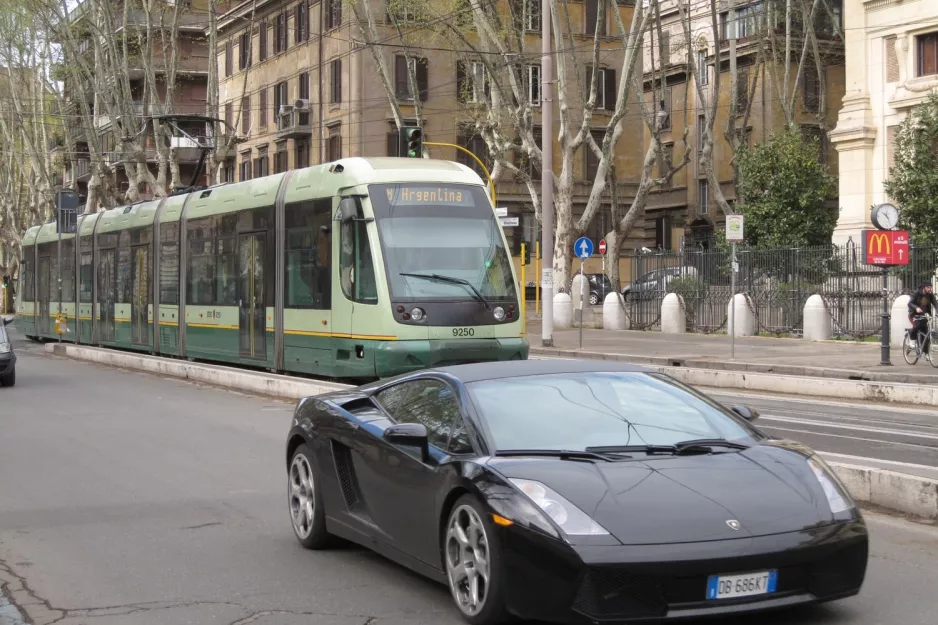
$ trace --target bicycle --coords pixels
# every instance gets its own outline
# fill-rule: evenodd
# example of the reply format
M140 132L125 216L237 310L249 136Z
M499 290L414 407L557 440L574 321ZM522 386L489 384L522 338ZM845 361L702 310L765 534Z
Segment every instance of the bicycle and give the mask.
M924 314L913 316L913 323L924 318L928 320L928 335L917 331L917 338L914 348L910 345L912 334L914 327L906 329L902 345L904 360L911 365L915 365L923 354L923 346L926 339L930 342L930 347L934 345L934 340L936 336L936 330L935 317L931 315ZM929 354L924 354L926 359L933 367L938 368L938 358L932 358L929 350Z

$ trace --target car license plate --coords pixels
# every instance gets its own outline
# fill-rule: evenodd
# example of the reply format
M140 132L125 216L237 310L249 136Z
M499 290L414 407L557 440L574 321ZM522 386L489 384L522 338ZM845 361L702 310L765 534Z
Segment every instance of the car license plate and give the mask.
M772 593L776 591L777 579L777 570L734 575L712 576L708 577L707 600L714 600L736 598Z

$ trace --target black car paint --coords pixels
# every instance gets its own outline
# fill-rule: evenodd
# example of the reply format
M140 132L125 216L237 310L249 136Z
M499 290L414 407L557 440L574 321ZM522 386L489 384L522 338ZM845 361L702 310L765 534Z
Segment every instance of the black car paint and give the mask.
M865 524L856 510L832 516L823 491L806 463L812 452L796 443L767 439L745 451L698 456L653 456L615 462L489 456L494 447L459 377L450 373L459 366L402 375L354 389L303 400L297 407L287 441L287 468L295 448L304 441L311 447L327 511L327 531L371 549L431 579L446 583L441 547L444 528L454 501L465 492L477 496L489 511L516 520L508 527L494 526L502 546L509 588L506 594L509 610L517 616L554 622L615 622L752 611L841 598L858 593L865 573L868 539ZM418 448L394 445L384 438L384 432L396 422L370 397L395 383L430 377L450 384L469 427L475 454L455 457L431 446L425 463ZM674 579L697 590L671 598L696 600L669 601L663 594L657 604L640 606L626 614L595 614L581 605L596 570L644 579ZM552 488L595 519L612 536L589 536L565 542L556 527L528 523L516 512L536 509L508 480L513 477L535 479ZM706 576L787 567L786 582L798 578L797 584L768 598L704 601ZM806 581L819 561L846 552L854 577L834 593ZM351 457L355 471L351 507L342 486L338 465ZM725 521L739 520L740 530L733 530Z
M0 354L0 376L5 375L14 369L17 360L11 337L4 326L9 322L4 319L0 319L0 343L9 343L11 352Z

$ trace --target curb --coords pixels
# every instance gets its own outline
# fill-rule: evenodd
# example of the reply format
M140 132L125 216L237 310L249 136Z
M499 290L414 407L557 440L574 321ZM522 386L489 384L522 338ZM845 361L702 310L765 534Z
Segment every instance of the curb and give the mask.
M863 399L896 403L911 403L929 405L938 405L931 400L924 402L920 400L891 399L892 394L871 389L888 389L900 386L906 389L901 396L910 396L908 389L918 389L927 396L938 387L938 377L903 374L896 374L792 365L777 365L758 363L715 361L693 358L612 354L585 350L546 348L531 348L528 355L626 362L658 368L670 372L681 369L691 369L723 374L727 376L737 375L741 380L763 376L778 380L782 376L822 382L827 389L832 384L845 384L858 391L835 397L853 398L858 395ZM741 388L745 387L723 384L727 388ZM774 390L770 388L754 388L750 390ZM831 396L821 392L818 396ZM699 385L704 382L692 382Z
M353 387L349 385L191 362L68 344L56 343L45 345L45 350L54 355L92 362L121 369L126 369L203 383L215 387L283 399L296 399ZM902 513L933 520L938 518L938 481L877 468L826 461L858 502L867 502ZM754 390L764 390L767 382L778 377L699 370L677 367L655 367L688 384L727 387L727 378L741 378ZM806 394L806 382L816 385L812 390L825 391L825 396L830 396L831 386L837 383L829 380L787 378L788 392L798 391L802 395ZM856 398L856 390L844 389L844 397ZM730 386L737 388L735 380L729 379ZM853 386L857 383L844 383Z

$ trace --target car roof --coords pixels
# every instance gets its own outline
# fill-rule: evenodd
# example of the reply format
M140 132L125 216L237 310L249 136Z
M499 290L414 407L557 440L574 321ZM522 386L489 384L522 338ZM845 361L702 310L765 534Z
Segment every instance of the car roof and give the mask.
M640 366L622 362L611 361L560 359L534 359L526 360L500 361L447 366L429 369L428 372L436 372L450 375L465 383L496 379L540 375L592 372L633 372L646 373L652 370Z

